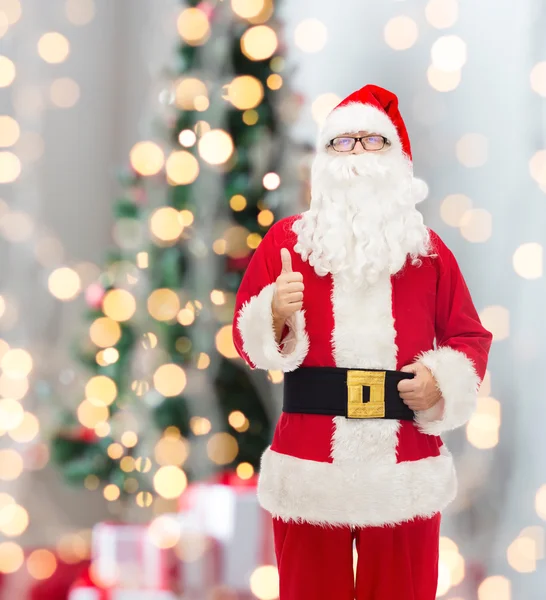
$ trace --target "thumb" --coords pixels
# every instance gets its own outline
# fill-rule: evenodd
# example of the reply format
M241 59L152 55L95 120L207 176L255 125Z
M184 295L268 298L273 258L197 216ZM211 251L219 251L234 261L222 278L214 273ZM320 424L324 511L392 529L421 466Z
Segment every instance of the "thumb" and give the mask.
M290 253L288 249L282 247L281 252L282 272L284 273L288 273L292 272L292 261Z
M418 370L418 366L416 363L412 363L414 364L407 365L401 368L401 372L417 374Z

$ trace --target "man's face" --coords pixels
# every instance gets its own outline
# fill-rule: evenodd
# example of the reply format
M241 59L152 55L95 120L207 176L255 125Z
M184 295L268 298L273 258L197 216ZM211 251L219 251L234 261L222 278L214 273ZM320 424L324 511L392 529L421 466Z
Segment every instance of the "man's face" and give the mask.
M382 135L372 132L360 131L356 133L345 133L335 137L326 147L327 153L334 156L353 155L357 155L370 152L375 153L379 153L388 152L391 147L390 141Z

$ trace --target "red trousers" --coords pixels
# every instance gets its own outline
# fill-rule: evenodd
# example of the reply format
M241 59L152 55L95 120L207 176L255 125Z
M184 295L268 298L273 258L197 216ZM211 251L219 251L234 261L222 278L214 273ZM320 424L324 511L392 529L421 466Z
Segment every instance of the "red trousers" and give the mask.
M370 600L435 600L437 585L440 514L428 519L419 519L393 526L358 528L317 526L305 523L295 523L274 519L275 548L280 578L280 600ZM356 542L358 557L355 573L353 572L353 542Z

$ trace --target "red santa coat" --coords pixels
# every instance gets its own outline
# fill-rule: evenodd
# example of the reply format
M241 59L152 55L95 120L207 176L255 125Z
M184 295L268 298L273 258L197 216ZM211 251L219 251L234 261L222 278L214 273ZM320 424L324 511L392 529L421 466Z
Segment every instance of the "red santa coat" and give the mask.
M336 276L319 277L294 249L296 235L291 228L297 216L279 221L267 233L248 266L237 296L233 335L237 350L251 367L289 372L301 366L396 370L419 359L434 373L443 397L438 405L417 415L415 421L352 419L322 415L282 413L271 445L263 454L258 493L261 505L279 519L356 526L391 524L432 515L445 508L456 494L456 478L451 455L438 435L465 424L474 410L479 385L485 373L491 334L483 328L453 254L433 231L431 256L422 258L420 266L408 263L395 276L384 275L374 286L351 290L341 287ZM281 274L280 250L284 247L291 252L293 269L304 274L304 310L294 314L281 346L275 343L271 310L276 278Z

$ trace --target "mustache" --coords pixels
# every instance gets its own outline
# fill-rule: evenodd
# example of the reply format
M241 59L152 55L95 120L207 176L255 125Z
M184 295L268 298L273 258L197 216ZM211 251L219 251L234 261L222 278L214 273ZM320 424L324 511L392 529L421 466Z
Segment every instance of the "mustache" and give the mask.
M358 179L380 180L386 178L392 174L393 170L393 166L392 157L388 157L385 153L364 153L366 154L333 156L328 154L317 155L313 164L313 175L316 180L335 180L341 182L353 182Z

